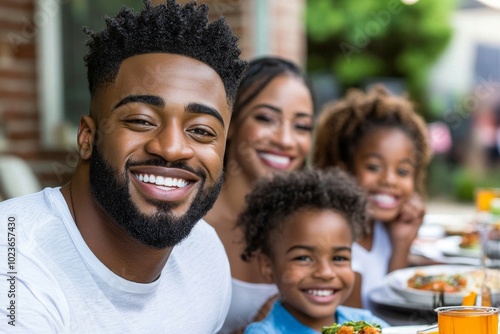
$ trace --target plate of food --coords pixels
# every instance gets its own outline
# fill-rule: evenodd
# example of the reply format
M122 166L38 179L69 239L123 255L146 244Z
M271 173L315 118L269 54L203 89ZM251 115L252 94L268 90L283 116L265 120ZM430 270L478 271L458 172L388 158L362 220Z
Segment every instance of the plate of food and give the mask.
M397 293L410 302L421 304L432 305L437 295L444 290L444 303L447 305L460 305L464 297L472 291L479 292L484 276L484 272L481 268L472 266L446 265L432 265L434 266L416 267L412 267L394 271L387 275L387 284ZM489 286L491 290L493 299L496 301L500 294L500 271L489 269L487 277Z
M433 303L426 303L410 302L398 293L386 285L382 285L370 291L369 297L371 302L377 305L381 305L385 307L391 309L399 311L397 312L415 313L416 311L421 312L430 312L434 313L434 307Z
M451 236L435 241L436 248L441 251L443 255L448 256L454 256L475 258L479 258L481 253L478 233L472 233L468 234L465 234L461 236Z
M322 328L322 334L359 334L357 333L364 334L382 334L382 328L379 324L363 321L348 321L341 324L335 323L330 326L326 326Z

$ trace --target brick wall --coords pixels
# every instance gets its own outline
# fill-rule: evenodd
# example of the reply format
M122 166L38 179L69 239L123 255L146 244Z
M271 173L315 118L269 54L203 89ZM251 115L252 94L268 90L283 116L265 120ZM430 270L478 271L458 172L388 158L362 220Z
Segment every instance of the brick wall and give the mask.
M306 42L304 17L305 0L272 0L269 1L270 13L269 21L270 29L270 53L290 59L294 61L301 66L305 66L306 52Z
M0 139L0 152L18 155L27 161L34 171L43 186L54 186L63 184L69 179L77 157L76 153L62 150L45 150L41 144L41 117L37 92L37 61L36 49L37 27L44 18L36 12L35 0L0 0L0 137L3 133L4 140ZM269 9L269 53L287 58L302 64L305 57L304 30L302 20L303 0L268 0L267 4ZM255 0L198 0L198 3L208 3L212 20L223 15L240 39L243 57L249 59L255 56ZM183 3L190 0L178 0Z
M29 0L20 1L12 0L8 1L2 0L0 4L0 50L0 119L4 134L9 142L9 148L16 152L23 153L37 148L38 130L38 119L36 109L37 96L36 91L36 64L34 39L25 39L21 37L33 29L33 25L28 23L28 19L33 16L33 2ZM22 38L25 43L17 44Z
M292 60L302 66L305 62L306 53L305 30L305 25L303 21L305 4L305 0L266 0L266 4L269 16L267 20L268 24L268 54L279 56ZM211 19L214 19L220 16L224 16L233 30L240 38L240 46L242 50L242 56L247 59L255 58L256 52L254 47L256 36L255 0L198 0L198 3L204 3L209 4ZM181 0L180 2L188 3L191 0Z

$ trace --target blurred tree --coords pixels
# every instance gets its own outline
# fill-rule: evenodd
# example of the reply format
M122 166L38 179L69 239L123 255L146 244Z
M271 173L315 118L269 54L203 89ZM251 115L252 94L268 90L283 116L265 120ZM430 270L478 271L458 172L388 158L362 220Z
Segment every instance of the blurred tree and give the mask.
M421 0L412 5L406 5L400 0L308 0L306 16L308 35L308 71L330 69L344 87L361 86L367 79L381 77L394 77L403 79L412 99L420 106L420 111L426 116L430 115L427 105L425 93L430 68L447 45L452 35L452 28L449 21L457 0Z

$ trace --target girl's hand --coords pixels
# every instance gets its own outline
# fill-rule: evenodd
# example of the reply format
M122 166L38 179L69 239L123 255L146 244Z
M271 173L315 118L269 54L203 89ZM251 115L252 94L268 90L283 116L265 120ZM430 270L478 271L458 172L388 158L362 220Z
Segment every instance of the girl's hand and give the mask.
M425 205L421 197L415 192L410 199L403 206L400 213L396 219L388 224L389 231L393 245L404 244L411 243L417 235L419 227L421 226L425 212Z
M406 267L408 263L407 260L409 251L412 243L416 237L420 226L421 226L425 212L425 205L420 195L414 193L408 201L402 208L400 213L396 219L387 225L393 248L393 255L391 259L389 271Z

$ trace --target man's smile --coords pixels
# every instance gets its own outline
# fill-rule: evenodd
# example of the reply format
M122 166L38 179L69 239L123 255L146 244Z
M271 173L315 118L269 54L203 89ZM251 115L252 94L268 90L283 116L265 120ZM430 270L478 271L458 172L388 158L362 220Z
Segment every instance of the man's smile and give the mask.
M160 175L148 174L133 174L141 182L154 184L159 186L163 186L177 188L182 188L188 185L190 182L184 179L179 178L165 177Z

